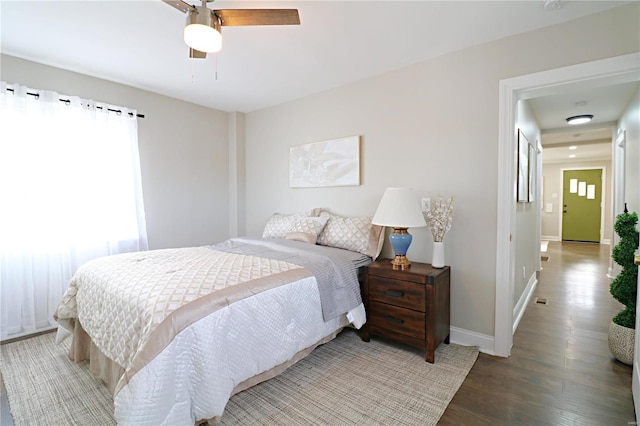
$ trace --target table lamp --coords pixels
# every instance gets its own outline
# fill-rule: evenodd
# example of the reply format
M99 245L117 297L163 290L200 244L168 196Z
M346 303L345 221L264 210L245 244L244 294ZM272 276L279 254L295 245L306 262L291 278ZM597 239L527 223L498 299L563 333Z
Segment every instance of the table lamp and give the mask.
M372 221L373 224L392 227L395 230L390 234L389 239L395 253L395 257L391 262L393 269L405 270L410 268L410 263L406 256L407 251L412 241L412 236L408 232L408 228L413 227L421 227L426 226L426 222L422 213L417 199L410 188L402 188L394 187L386 189L380 202Z

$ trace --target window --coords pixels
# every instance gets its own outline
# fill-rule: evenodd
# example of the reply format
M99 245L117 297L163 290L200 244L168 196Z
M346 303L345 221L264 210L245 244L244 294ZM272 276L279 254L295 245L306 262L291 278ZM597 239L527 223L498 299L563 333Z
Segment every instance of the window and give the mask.
M72 275L81 264L96 257L129 251L146 250L147 244L138 154L136 113L125 108L105 105L74 97L62 96L54 92L37 91L3 82L0 91L0 278L2 306L1 339L32 332L55 325L52 316Z

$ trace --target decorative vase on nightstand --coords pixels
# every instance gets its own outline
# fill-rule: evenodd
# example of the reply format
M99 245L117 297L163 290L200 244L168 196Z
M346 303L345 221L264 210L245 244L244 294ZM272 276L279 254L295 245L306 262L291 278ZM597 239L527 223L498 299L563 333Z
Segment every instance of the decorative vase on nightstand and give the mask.
M435 268L443 268L445 265L444 246L444 242L433 242L433 253L431 265Z
M452 205L454 198L453 196L445 201L439 194L433 203L431 209L426 212L427 223L431 229L434 242L433 247L433 252L431 266L434 268L442 268L445 266L444 245L443 241L445 234L451 229L453 208Z

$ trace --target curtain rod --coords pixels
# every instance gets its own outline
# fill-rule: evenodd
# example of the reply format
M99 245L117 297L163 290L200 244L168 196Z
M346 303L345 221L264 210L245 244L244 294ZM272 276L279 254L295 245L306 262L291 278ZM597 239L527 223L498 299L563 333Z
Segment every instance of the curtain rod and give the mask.
M34 93L28 92L25 94L32 96L33 96L37 99L38 99L40 95L39 93ZM121 110L116 110L108 108L106 109L111 112L115 112L119 114L123 113L122 112ZM64 102L67 104L71 103L69 99L58 99L59 101ZM144 118L146 117L142 114L136 114L136 117L140 118ZM14 92L14 89L10 88L5 89L10 92ZM104 108L100 106L96 106L97 109L102 109ZM129 112L128 115L132 117L133 117L133 113Z

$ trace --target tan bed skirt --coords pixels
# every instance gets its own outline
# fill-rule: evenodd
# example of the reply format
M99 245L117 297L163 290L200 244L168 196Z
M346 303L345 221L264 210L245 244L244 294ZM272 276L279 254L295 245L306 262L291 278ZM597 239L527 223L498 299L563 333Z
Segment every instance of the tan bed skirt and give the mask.
M112 395L120 378L124 374L125 369L113 361L101 352L93 343L90 337L82 327L78 319L75 320L73 337L68 356L73 362L89 361L89 368L92 374L103 381ZM232 394L233 395L274 377L282 373L288 368L308 355L318 346L328 342L335 338L347 323L344 318L342 327L313 345L296 353L291 359L262 373L247 379L239 384L233 389ZM207 419L200 419L195 424L199 424ZM217 418L207 420L210 422L216 422Z
M89 361L89 369L94 376L104 381L112 396L116 386L120 378L124 373L125 369L111 360L98 349L92 341L90 337L82 327L79 320L75 320L71 346L68 355L73 362Z

